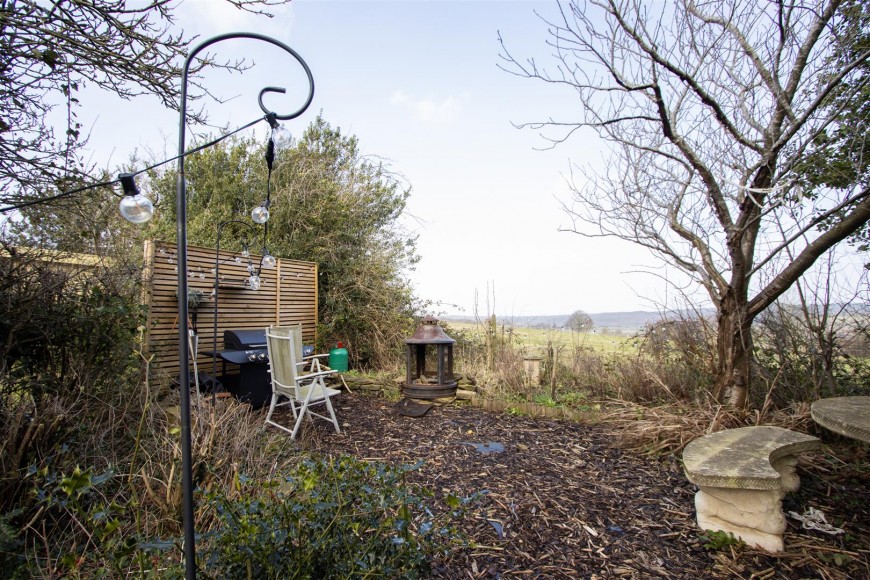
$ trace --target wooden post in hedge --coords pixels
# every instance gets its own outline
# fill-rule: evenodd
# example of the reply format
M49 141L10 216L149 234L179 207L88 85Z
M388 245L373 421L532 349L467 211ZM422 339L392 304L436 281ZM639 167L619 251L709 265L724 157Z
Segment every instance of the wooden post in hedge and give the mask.
M497 336L497 322L496 315L493 313L488 321L486 330L487 344L487 368L490 370L494 370L495 349Z

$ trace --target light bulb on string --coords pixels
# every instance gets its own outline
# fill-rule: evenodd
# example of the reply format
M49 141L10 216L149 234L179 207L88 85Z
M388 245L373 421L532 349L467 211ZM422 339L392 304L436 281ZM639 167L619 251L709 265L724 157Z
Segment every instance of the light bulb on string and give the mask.
M148 221L153 217L154 211L154 206L150 199L143 195L136 186L133 174L127 173L118 176L125 194L119 205L119 210L122 216L128 221L138 224L144 223Z
M275 268L277 264L277 260L274 256L270 254L268 250L264 248L264 254L262 260L262 266L270 269Z
M274 143L275 151L277 152L286 150L292 147L293 140L292 133L282 125L278 124L272 128L271 138Z
M259 276L253 273L248 280L248 284L250 289L255 291L260 289L261 284L261 280Z
M145 196L141 194L134 196L125 196L121 201L119 205L119 210L122 216L128 221L132 223L139 224L147 222L153 217L154 209L152 202Z
M256 207L252 210L251 215L253 221L258 224L263 224L267 222L269 218L269 210L268 208L269 202L265 201Z

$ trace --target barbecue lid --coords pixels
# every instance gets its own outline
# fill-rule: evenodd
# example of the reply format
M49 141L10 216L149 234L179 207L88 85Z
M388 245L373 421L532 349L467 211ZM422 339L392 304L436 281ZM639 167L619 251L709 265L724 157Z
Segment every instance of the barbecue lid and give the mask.
M240 350L262 348L266 348L266 333L263 327L258 329L244 329L226 330L224 333L224 345L225 349L235 349Z

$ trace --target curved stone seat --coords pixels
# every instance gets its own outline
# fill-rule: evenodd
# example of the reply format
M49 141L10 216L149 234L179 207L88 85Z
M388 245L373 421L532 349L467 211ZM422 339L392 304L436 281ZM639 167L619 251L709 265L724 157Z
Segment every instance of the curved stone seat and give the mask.
M800 484L795 468L798 453L820 448L820 441L815 437L772 426L758 426L732 429L706 435L689 443L683 453L684 469L688 480L700 487L695 499L698 525L701 529L730 532L747 543L772 552L783 551L782 535L786 526L785 517L781 509L781 500L786 492L796 491Z
M815 437L773 426L758 426L731 429L709 434L694 440L687 445L683 453L684 468L689 481L697 485L725 488L765 490L780 489L782 485L782 474L771 464L782 457L795 455L801 452L818 449L821 442Z
M811 414L814 421L827 429L844 436L870 443L870 396L848 396L823 399L814 402L811 407Z

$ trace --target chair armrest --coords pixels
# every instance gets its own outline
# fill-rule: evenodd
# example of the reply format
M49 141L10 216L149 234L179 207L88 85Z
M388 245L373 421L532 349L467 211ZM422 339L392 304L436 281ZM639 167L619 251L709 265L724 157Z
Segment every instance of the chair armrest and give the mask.
M326 371L321 371L297 376L295 380L299 381L311 378L316 378L322 376L326 376L338 373L334 370L328 370Z
M303 357L303 360L297 363L296 364L300 371L304 371L307 364L310 371L316 372L321 370L321 365L320 361L318 357L323 355L317 355L315 356Z

